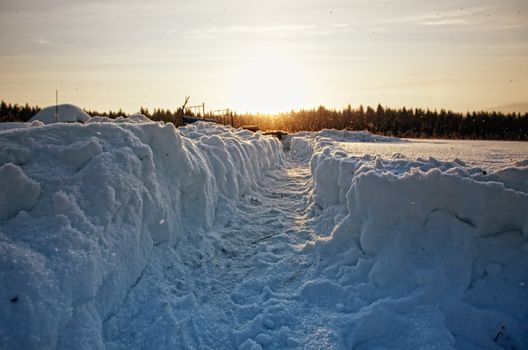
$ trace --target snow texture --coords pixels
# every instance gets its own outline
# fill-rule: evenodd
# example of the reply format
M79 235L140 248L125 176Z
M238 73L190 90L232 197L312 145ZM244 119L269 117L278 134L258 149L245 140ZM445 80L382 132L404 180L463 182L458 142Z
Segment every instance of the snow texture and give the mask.
M93 117L86 121L86 123L142 123L151 122L153 121L144 115L142 114L137 113L139 114L133 114L126 117L122 116L115 118L114 119L102 116L97 116Z
M340 301L340 308L361 316L359 320L350 324L344 339L347 348L367 349L390 345L394 348L434 348L489 349L502 348L519 349L528 346L528 292L526 285L528 278L528 168L525 161L487 174L479 168L467 167L463 161L442 162L432 158L411 160L395 158L386 160L372 155L353 156L346 154L333 139L292 137L291 152L304 159L306 154L313 154L310 165L314 181L313 210L328 222L336 223L328 237L306 246L320 255L320 270L344 299Z
M96 117L85 124L19 125L0 132L0 349L329 349L522 349L528 346L528 159L488 173L459 159L440 161L431 157L409 159L396 155L388 159L369 154L352 155L340 146L343 142L401 143L405 141L359 132L327 130L317 133L300 133L288 137L289 151L285 154L279 140L258 133L202 122L177 129L171 124L155 123L141 116L112 120Z
M88 114L78 107L70 104L61 104L57 106L49 106L43 109L37 113L34 117L30 119L30 122L39 121L45 124L57 123L70 122L78 122L82 123L86 122L91 118ZM56 117L56 112L58 109L58 114Z
M7 163L0 167L0 182L2 183L2 187L0 190L0 220L4 220L13 216L21 210L30 209L34 206L40 193L40 185L28 178L21 169L21 168L11 163Z
M282 162L281 144L275 139L211 124L194 125L178 131L172 124L95 123L86 125L76 124L55 124L38 128L21 128L2 133L0 137L0 270L0 340L1 348L46 349L95 349L104 347L102 326L116 312L140 277L157 248L178 246L178 251L205 249L215 238L209 235L215 222L228 220L238 200L266 171Z
M45 125L45 124L40 121L37 121L39 120L27 123L23 122L8 122L0 123L0 132L5 130L9 130L18 128L22 128L39 127Z
M371 143L382 142L386 143L397 142L406 142L401 139L376 135L370 133L366 131L353 131L343 130L325 129L317 133L311 132L301 132L288 136L288 142L294 158L298 160L309 161L315 149L322 149L326 145L331 145L335 148L337 142L366 142Z

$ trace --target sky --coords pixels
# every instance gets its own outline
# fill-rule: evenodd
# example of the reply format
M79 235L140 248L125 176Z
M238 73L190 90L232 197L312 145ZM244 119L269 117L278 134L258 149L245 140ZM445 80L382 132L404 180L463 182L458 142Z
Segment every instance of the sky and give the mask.
M380 104L391 107L445 108L457 111L501 109L528 112L528 1L524 0L411 0L407 1L369 0L228 0L163 0L159 1L115 0L0 0L0 99L13 103L47 106L55 104L55 90L59 90L59 101L98 111L123 109L130 113L139 111L140 107L176 109L190 95L189 105L205 104L206 110L229 108L241 112L275 112L323 105L329 108Z

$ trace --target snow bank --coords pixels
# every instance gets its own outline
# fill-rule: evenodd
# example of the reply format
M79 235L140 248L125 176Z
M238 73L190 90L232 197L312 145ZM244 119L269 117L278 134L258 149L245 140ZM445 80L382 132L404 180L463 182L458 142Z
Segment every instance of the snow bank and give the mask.
M34 117L30 119L30 122L36 121L40 121L46 124L61 122L79 122L83 123L89 120L90 116L78 107L70 104L62 104L57 106L50 106L43 109L37 113ZM58 121L55 115L57 109L58 107Z
M487 174L480 169L468 167L460 160L442 162L435 159L383 159L369 155L351 156L339 149L332 139L321 140L301 136L292 138L291 153L301 159L312 153L310 164L315 185L313 191L314 211L328 224L329 236L313 244L308 244L305 250L320 254L319 270L324 280L331 284L342 311L354 314L343 326L347 330L341 333L347 348L369 349L389 344L394 348L410 348L423 347L443 349L454 348L471 349L522 348L528 344L528 169L525 162Z
M0 235L0 343L2 348L47 349L92 349L104 347L103 326L120 307L148 266L160 261L169 250L185 256L200 257L218 238L211 234L212 227L223 224L234 210L238 198L254 186L257 179L268 170L282 162L281 144L274 139L209 123L200 123L178 130L171 124L143 123L104 123L56 124L35 128L18 128L2 132L0 140Z
M337 142L404 142L406 141L396 138L383 136L372 134L366 131L353 131L329 129L325 129L318 132L301 132L288 136L288 140L293 157L299 160L309 161L315 149L322 149L324 146L333 145Z

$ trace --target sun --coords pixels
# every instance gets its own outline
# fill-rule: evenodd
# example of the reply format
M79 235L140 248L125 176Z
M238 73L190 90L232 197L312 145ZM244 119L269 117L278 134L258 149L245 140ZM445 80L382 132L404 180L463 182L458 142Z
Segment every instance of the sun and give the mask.
M301 69L283 56L266 54L261 55L238 67L233 82L232 96L237 110L242 111L266 113L272 113L294 109L298 109L304 106L306 102L307 80Z

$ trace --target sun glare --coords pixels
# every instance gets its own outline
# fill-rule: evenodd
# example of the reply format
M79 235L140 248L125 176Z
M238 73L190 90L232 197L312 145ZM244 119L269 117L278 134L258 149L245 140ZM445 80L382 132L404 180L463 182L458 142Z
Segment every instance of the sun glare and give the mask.
M284 57L277 55L262 55L243 65L238 69L234 79L234 85L232 90L233 96L233 100L237 110L243 111L254 112L271 113L301 108L306 104L307 79L300 69Z

